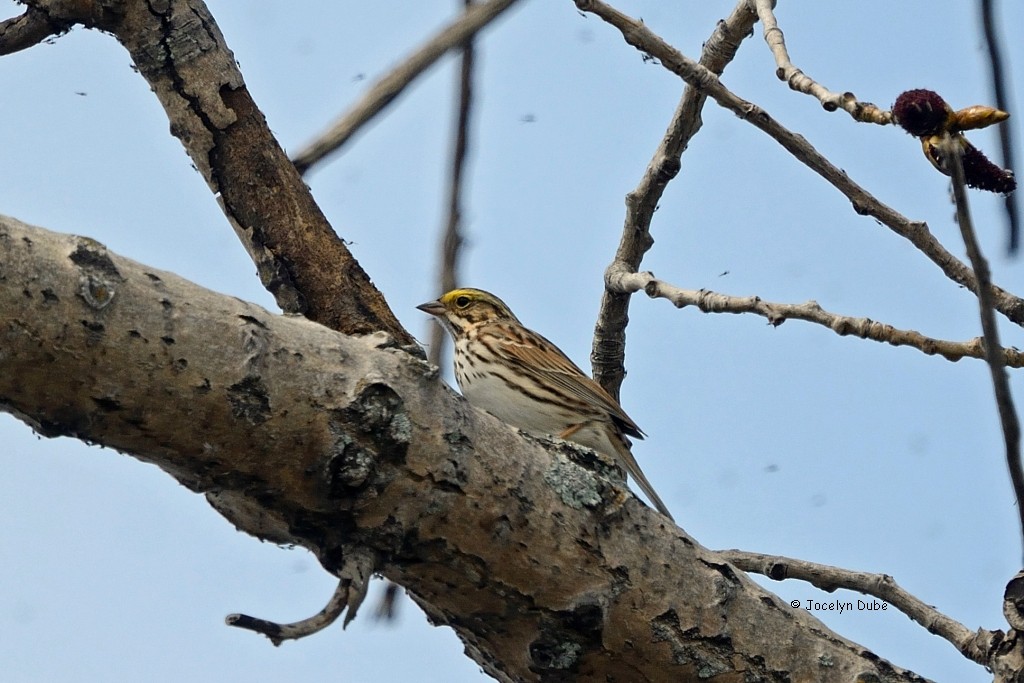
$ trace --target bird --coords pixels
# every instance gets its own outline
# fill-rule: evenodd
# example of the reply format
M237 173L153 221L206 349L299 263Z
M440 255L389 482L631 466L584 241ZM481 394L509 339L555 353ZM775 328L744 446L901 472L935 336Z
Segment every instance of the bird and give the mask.
M524 326L503 301L491 293L479 289L461 288L449 291L438 299L421 304L416 308L435 317L453 338L455 377L464 396L470 404L525 432L535 435L551 435L583 445L611 458L628 473L659 512L672 520L672 516L633 456L629 437L642 439L645 435L614 398L599 384L588 376L548 339Z

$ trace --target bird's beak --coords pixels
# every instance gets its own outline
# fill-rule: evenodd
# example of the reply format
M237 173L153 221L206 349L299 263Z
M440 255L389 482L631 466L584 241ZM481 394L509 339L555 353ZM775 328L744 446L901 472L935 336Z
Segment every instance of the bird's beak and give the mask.
M434 316L439 317L443 316L445 309L444 305L439 301L433 301L421 304L416 307L417 309Z

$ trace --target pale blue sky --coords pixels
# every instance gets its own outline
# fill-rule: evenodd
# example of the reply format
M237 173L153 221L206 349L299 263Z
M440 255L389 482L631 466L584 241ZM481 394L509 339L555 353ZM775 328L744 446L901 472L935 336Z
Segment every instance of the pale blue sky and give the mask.
M791 321L776 330L755 316L706 315L639 296L632 306L623 406L650 436L634 451L682 528L711 548L738 547L892 575L912 593L970 627L1004 628L1000 599L1006 582L1020 566L1021 545L987 370L979 360L953 363ZM222 625L223 616L235 610L285 622L312 615L329 598L334 582L306 551L273 547L238 532L203 501L150 465L66 439L43 440L9 416L0 415L0 669L10 681L211 680L484 681L451 631L431 627L409 600L393 626L368 618L275 649L263 638ZM678 79L642 58L598 18L580 16L571 0L527 0L487 33L481 49L463 284L495 291L528 323L586 367L604 268L613 255L622 221L624 195L636 185L682 91ZM78 29L52 43L0 59L0 212L54 230L89 235L128 257L274 309L251 264L123 48L107 35ZM907 243L853 210L841 195L753 127L712 103L654 220L655 245L643 265L674 284L791 303L814 299L826 308L960 341L980 333L975 302ZM323 209L409 330L426 340L429 320L413 306L438 294L434 277L452 107L453 61L446 59L309 181ZM257 102L284 146L295 151L451 14L457 2L297 3L213 0L210 4ZM777 13L795 63L826 85L887 107L902 90L928 86L957 107L992 101L974 2L781 2ZM914 220L924 220L955 255L964 255L945 180L925 162L915 141L895 128L860 125L779 83L758 25L723 81L797 131L883 201ZM829 626L896 663L940 681L987 681L991 676L891 608L886 613L818 614ZM620 0L616 4L693 57L733 2ZM1021 262L1006 259L1000 198L972 192L975 220L999 285L1024 294ZM1008 29L1024 25L1024 4L1003 2L1002 23L1018 103L1024 46ZM804 583L770 584L786 600L822 596ZM996 158L996 133L982 130L970 138ZM1020 328L1003 325L1005 344L1022 346ZM0 0L0 17L20 11L10 0ZM1024 385L1015 371L1012 385L1024 404Z

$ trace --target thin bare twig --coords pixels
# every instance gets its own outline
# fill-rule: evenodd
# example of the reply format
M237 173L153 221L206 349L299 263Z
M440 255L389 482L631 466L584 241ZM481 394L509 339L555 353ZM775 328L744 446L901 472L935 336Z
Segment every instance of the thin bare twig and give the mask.
M63 21L51 18L45 11L29 6L23 14L0 22L0 55L10 54L33 46L52 36L63 34L73 26L73 22Z
M723 85L716 75L682 54L651 31L646 26L599 0L574 0L579 8L597 15L620 31L627 42L641 51L654 56L664 67L704 92L722 106L769 135L799 160L835 187L849 199L857 213L871 216L897 234L905 238L941 269L948 278L975 292L977 287L976 277L971 269L947 250L930 232L925 223L911 221L877 199L848 177L846 173L834 165L803 138L783 126L760 107L739 97ZM1014 323L1024 326L1024 300L992 284L991 289L996 309Z
M344 629L355 617L359 608L366 596L368 588L377 560L375 553L364 548L352 548L346 555L343 566L339 572L339 582L327 605L314 616L294 623L282 624L242 614L230 614L225 619L226 624L265 635L276 647L286 640L299 639L316 633L332 625L347 608L347 613L343 623Z
M982 25L989 57L992 83L997 108L1006 112L1010 111L1010 101L1009 84L1006 77L1006 70L1003 63L1002 52L995 16L994 0L981 0ZM1008 252L1012 254L1018 250L1020 237L1020 221L1016 193L1010 193L1004 198L1009 227ZM1001 148L1001 166L1006 169L1014 170L1014 153L1013 126L998 126Z
M463 44L460 61L457 108L451 162L448 193L448 206L445 231L441 243L439 266L439 295L457 287L460 256L464 240L461 229L462 223L462 194L464 186L463 179L469 147L470 122L473 100L474 47L472 36ZM439 367L446 363L446 352L449 342L449 337L442 327L431 322L428 355L428 361ZM389 582L376 610L377 618L394 620L400 595L397 584ZM474 0L464 0L464 7L468 9L474 4Z
M853 336L892 345L914 348L928 355L939 355L952 362L965 358L985 359L985 345L981 337L962 342L931 338L912 330L904 330L867 318L846 316L826 311L815 300L799 304L776 303L765 301L758 296L736 297L705 290L685 290L656 278L649 272L620 272L612 274L609 286L615 291L628 294L643 290L650 298L665 298L678 308L693 306L706 313L751 313L762 316L775 327L790 319L802 320L826 327L841 336ZM1024 353L1013 349L1002 350L1008 367L1024 367Z
M464 238L461 231L463 179L469 144L469 130L473 96L474 47L471 37L462 47L455 130L450 169L446 226L441 245L439 265L439 294L449 291L457 285L459 259ZM442 366L449 337L441 326L430 323L431 333L428 354L429 361L435 365ZM467 9L473 4L473 0L463 0Z
M702 124L700 116L707 95L688 83L661 142L655 151L638 185L626 198L626 213L622 235L613 261L608 270L624 268L634 272L638 270L644 255L653 243L650 233L650 226L654 213L666 186L681 169L680 157ZM606 283L595 328L591 359L593 376L608 392L617 397L624 377L625 336L630 296L609 288ZM700 63L710 71L720 74L734 58L743 39L751 33L756 17L746 0L740 0L729 17L719 22L711 36L703 46Z
M314 616L294 623L282 624L243 614L230 614L224 619L227 625L253 631L266 636L276 647L286 640L299 639L317 633L334 623L344 610L348 602L349 586L339 582L331 598L325 607Z
M457 19L442 29L415 52L375 83L359 102L294 157L293 162L301 174L305 174L312 166L345 144L359 129L387 106L413 81L447 52L464 44L466 40L485 27L514 4L518 0L490 0L472 6Z
M785 42L784 35L778 24L773 10L774 0L754 0L758 16L763 26L765 40L775 59L777 67L776 74L779 79L788 83L791 89L817 98L825 110L831 112L841 108L858 121L883 125L887 125L893 122L891 111L884 110L869 102L860 102L852 92L839 93L831 91L813 80L791 62Z
M962 160L963 149L955 137L947 133L939 146L945 167L950 173L957 213L957 219L969 258L977 278L978 285L975 291L979 302L981 325L985 342L985 358L989 367L1004 439L1005 456L1016 498L1018 515L1021 532L1024 538L1024 467L1021 462L1020 439L1020 425L1014 404L1005 367L1007 362L1000 343L998 328L993 308L994 304L989 286L990 274L988 263L982 253L974 231L969 209L965 177Z
M979 629L975 632L920 600L898 585L890 575L858 572L806 561L738 550L724 550L717 553L726 561L744 571L761 574L773 580L795 579L805 581L826 592L832 592L841 587L878 598L893 606L932 633L938 635L951 643L967 658L982 665L988 666L996 647L1003 638L1002 632Z

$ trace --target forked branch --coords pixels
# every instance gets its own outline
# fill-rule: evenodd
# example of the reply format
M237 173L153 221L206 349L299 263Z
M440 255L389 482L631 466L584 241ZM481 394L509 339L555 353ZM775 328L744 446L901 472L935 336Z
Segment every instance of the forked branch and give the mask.
M633 272L638 271L643 257L653 244L650 228L654 213L667 185L680 170L682 153L702 125L701 114L706 98L703 91L687 82L684 92L661 141L648 164L638 185L626 198L626 214L621 238L613 261L606 273L606 284L595 329L591 358L594 378L614 396L618 396L624 376L625 336L630 296L607 285L608 272L624 269ZM740 0L729 16L720 22L701 50L700 65L719 75L734 58L742 41L751 33L756 17L746 0Z

